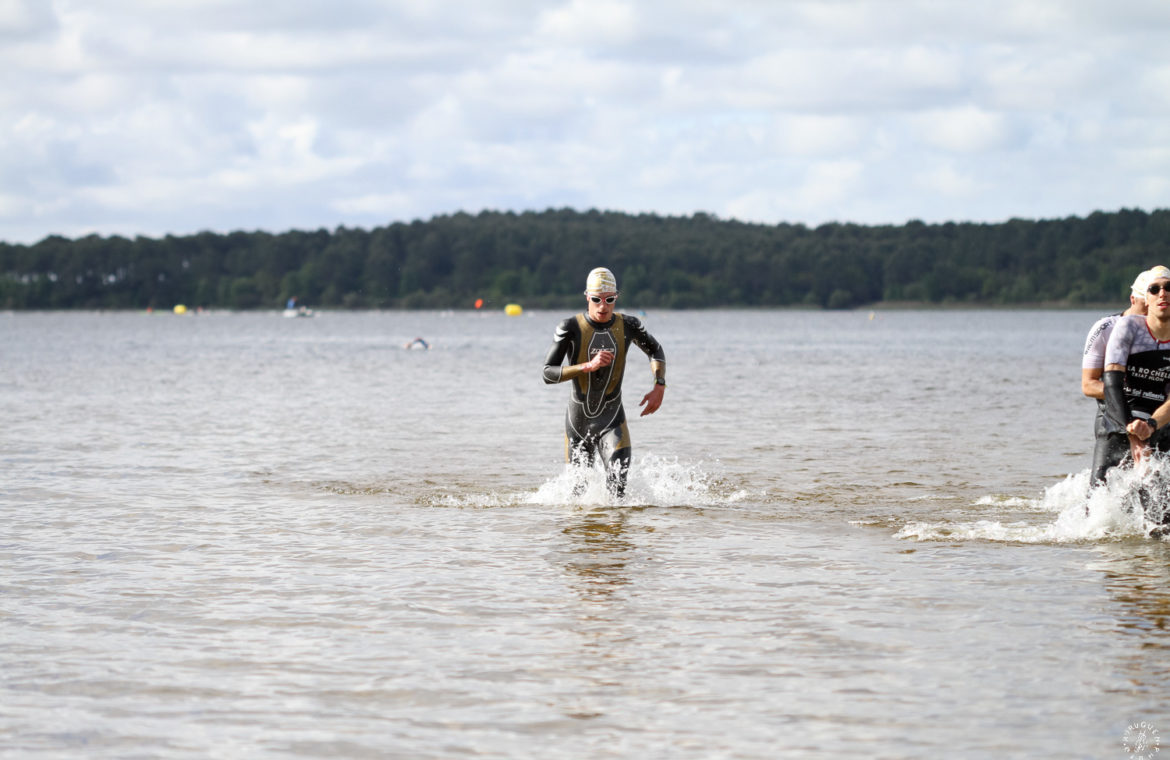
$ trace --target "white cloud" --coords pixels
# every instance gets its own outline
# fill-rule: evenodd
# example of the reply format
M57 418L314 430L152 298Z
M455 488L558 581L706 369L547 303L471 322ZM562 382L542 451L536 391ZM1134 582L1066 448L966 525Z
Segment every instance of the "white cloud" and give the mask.
M888 108L913 108L924 102L953 99L961 94L963 84L960 59L952 52L915 46L898 51L864 46L851 50L796 48L772 51L746 62L725 78L726 101L738 107L792 110L820 113L839 113Z
M945 162L934 166L928 169L917 171L914 175L914 181L917 186L928 192L938 194L948 198L960 199L973 197L982 187L971 175L961 172L952 162Z
M19 215L27 215L31 211L27 199L22 196L11 194L0 194L0 216L15 217Z
M847 160L814 163L808 168L805 180L798 192L799 206L809 210L826 205L836 205L851 195L861 179L864 168L862 162Z
M630 41L636 33L636 13L631 5L615 0L571 0L568 4L542 13L538 21L536 33L539 37L562 43L591 45L600 44L619 44Z
M1131 113L1137 113L1152 117L1170 118L1170 63L1143 69L1136 73L1132 96L1126 101L1126 110Z
M1003 114L990 112L973 106L929 112L911 117L911 122L917 127L918 138L922 143L951 152L964 153L984 152L1002 149L1011 136L1007 118Z
M0 39L36 36L50 32L56 28L56 19L50 4L41 0L0 0Z
M863 141L866 129L861 119L855 117L811 115L800 114L779 118L777 147L783 154L799 156L818 156L840 154L856 149Z
M408 195L400 193L369 194L361 196L342 198L330 202L329 206L346 216L370 216L391 219L401 215L410 213L414 210Z
M0 199L0 238L30 241L54 232L185 233L193 230L386 223L388 215L428 216L463 209L573 206L681 213L704 211L751 220L887 222L1086 213L1098 208L1169 206L1166 118L1170 115L1170 4L1138 0L994 0L980 6L917 0L896 3L847 0L620 2L510 0L459 7L416 0L295 0L269 5L221 0L109 0L98 5L80 0L0 0Z

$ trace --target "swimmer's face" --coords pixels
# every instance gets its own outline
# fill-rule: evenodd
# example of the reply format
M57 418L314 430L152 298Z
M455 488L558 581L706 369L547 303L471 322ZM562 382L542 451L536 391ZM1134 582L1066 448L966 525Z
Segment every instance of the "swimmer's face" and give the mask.
M1147 291L1147 295L1146 299L1149 313L1161 316L1170 312L1170 279L1160 278L1151 283Z
M602 293L593 293L587 294L588 314L590 319L596 322L606 322L611 318L615 308L616 301L618 294L615 292L606 292Z

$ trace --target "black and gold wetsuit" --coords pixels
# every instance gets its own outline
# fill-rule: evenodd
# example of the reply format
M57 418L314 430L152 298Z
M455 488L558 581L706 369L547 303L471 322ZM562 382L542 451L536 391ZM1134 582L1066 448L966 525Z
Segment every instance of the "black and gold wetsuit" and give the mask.
M647 332L639 319L616 312L607 324L596 324L583 313L564 320L558 326L543 368L543 379L548 384L571 380L572 391L566 417L566 460L575 464L591 465L599 454L603 456L609 490L619 496L623 494L630 461L630 439L621 397L621 388L629 344L636 344L650 359L653 364L665 365L664 351L658 341ZM614 362L598 371L566 377L562 365L567 358L569 365L585 364L601 351L614 352Z

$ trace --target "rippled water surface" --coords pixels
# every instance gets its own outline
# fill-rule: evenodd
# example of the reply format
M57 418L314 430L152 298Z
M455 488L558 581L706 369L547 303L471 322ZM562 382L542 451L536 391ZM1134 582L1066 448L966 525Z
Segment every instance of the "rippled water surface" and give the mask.
M1127 757L1127 729L1143 722L1170 732L1170 544L1145 538L1140 518L1124 510L1124 478L1086 499L1093 405L1079 394L1079 351L1097 312L655 312L645 322L667 349L669 387L660 413L638 419L637 402L651 388L647 366L633 355L625 379L635 458L628 498L611 502L598 477L576 498L562 461L566 386L543 386L539 369L560 314L324 313L307 320L269 314L0 314L0 756L18 758L422 758ZM417 335L430 341L430 351L404 348Z

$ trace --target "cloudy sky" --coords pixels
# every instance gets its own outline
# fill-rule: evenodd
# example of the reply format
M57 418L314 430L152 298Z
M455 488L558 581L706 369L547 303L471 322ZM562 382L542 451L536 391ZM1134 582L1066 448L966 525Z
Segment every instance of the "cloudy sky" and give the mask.
M1081 216L1098 210L1170 208L1170 2L1163 0L590 0L453 2L418 0L0 0L0 241L33 242L51 234L160 235L212 231L371 227L458 211L592 208L677 215L699 211L747 221L892 223Z

